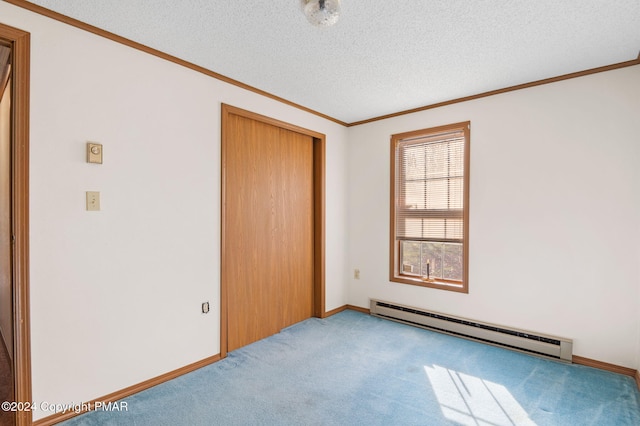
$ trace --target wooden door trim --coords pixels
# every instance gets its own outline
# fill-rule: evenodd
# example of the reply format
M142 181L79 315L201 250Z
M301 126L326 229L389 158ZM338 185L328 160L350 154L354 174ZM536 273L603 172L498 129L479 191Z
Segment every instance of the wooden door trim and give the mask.
M12 221L13 243L13 264L14 348L14 393L17 402L32 402L29 294L29 98L30 70L30 33L5 25L0 23L0 38L9 43L12 48L12 172ZM31 411L16 411L16 425L30 425L32 421Z
M225 253L226 238L225 234L226 166L226 145L228 137L228 116L233 114L313 137L313 227L314 231L313 278L313 315L322 318L326 316L325 307L325 184L326 138L324 134L307 129L269 117L228 105L222 103L221 124L221 247L220 262L221 266L220 285L220 358L226 357L228 336L227 332L228 320L228 295L226 286Z

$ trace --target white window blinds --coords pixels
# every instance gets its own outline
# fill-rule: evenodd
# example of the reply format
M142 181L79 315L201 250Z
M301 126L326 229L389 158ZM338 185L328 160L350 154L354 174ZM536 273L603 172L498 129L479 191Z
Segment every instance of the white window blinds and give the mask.
M464 233L465 165L465 133L463 129L459 129L420 137L402 139L397 142L395 148L395 180L396 240L452 242L463 242L465 237Z

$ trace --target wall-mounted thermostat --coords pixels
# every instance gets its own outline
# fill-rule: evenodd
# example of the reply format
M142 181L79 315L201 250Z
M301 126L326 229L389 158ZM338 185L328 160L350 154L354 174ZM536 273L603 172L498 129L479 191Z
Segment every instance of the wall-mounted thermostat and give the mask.
M87 142L87 163L93 163L102 164L103 160L103 148L102 144L95 143L91 142Z

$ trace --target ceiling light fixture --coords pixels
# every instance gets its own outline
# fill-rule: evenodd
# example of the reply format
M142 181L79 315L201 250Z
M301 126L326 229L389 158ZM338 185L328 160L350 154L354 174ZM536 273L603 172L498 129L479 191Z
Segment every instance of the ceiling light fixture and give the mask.
M340 0L301 0L304 13L308 21L315 26L330 26L336 23L340 14Z

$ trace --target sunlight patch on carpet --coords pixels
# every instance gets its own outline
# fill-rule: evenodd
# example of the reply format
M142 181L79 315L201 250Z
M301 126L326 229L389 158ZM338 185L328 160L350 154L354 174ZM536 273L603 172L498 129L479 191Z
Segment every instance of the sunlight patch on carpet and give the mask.
M537 425L529 417L522 407L504 386L450 369L444 368L436 365L432 367L424 366L424 368L440 406L443 414L447 419L462 425L512 425L533 426Z

